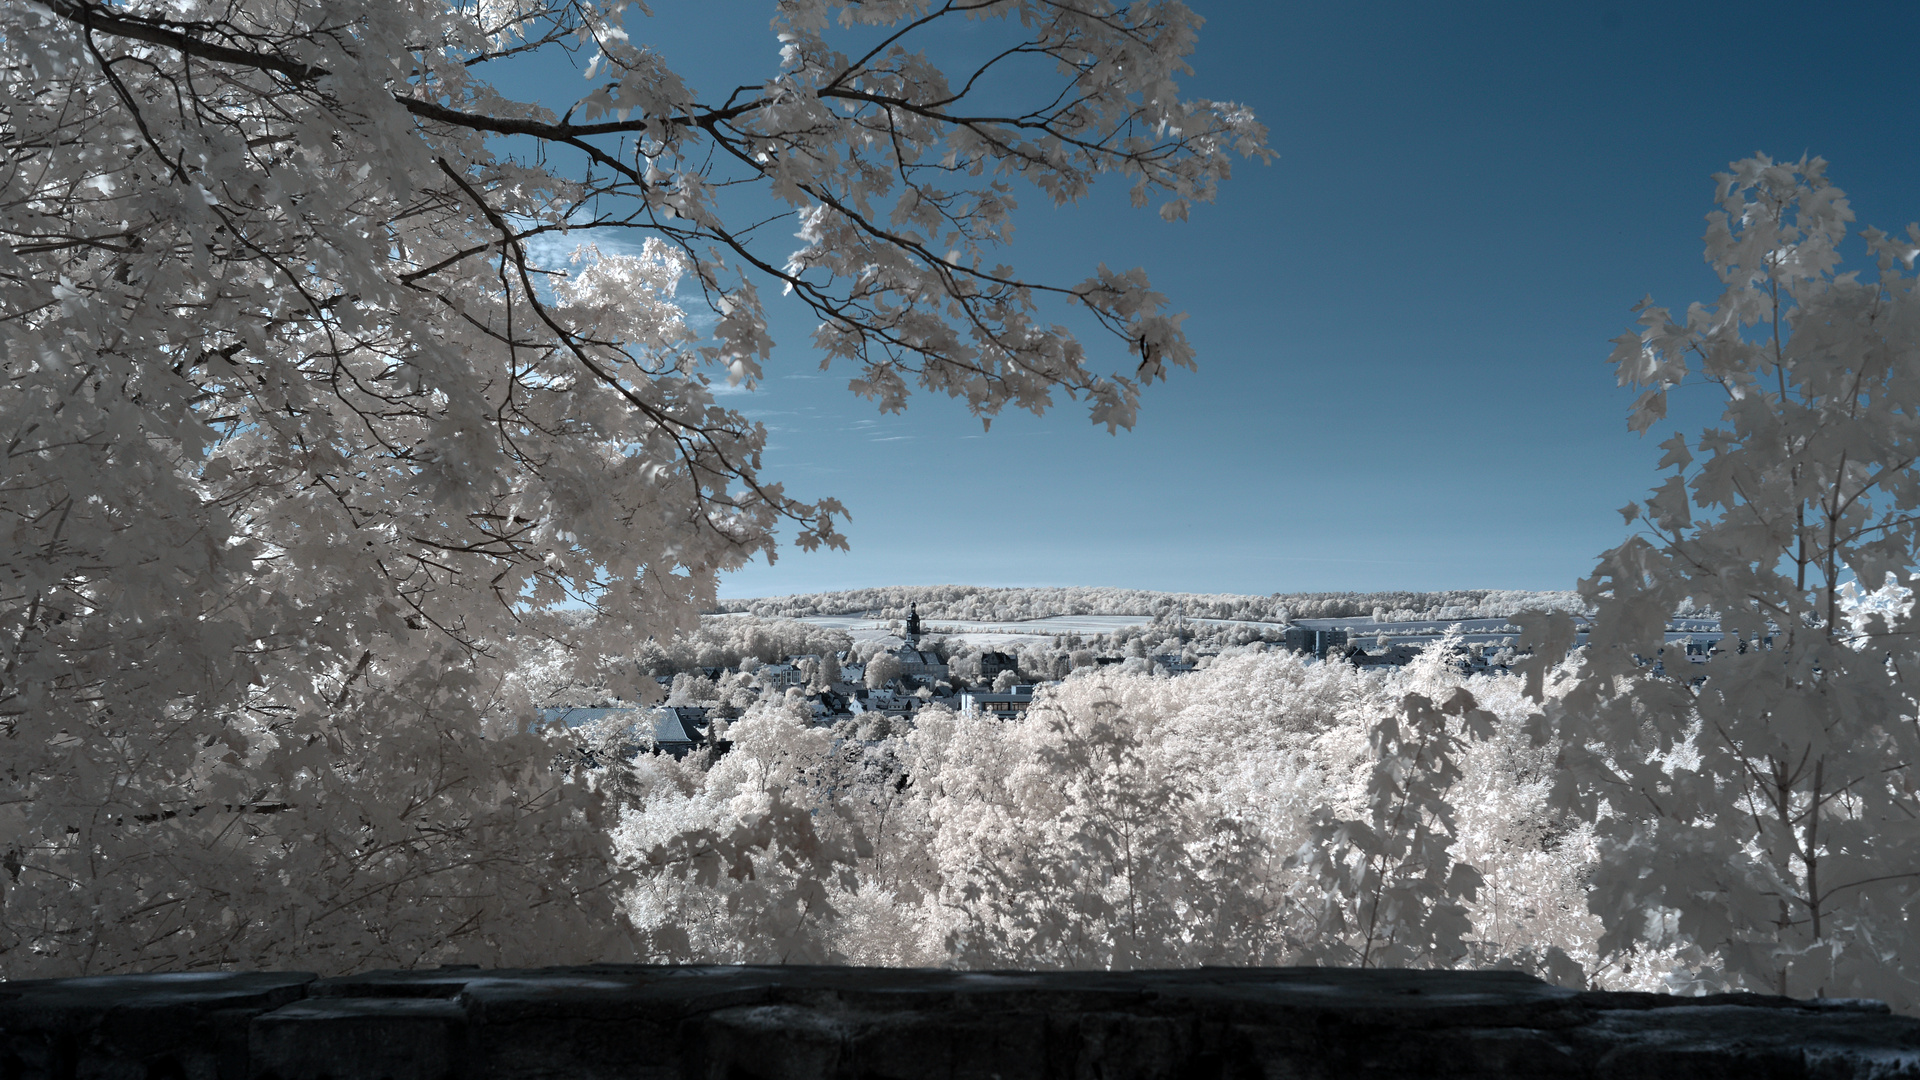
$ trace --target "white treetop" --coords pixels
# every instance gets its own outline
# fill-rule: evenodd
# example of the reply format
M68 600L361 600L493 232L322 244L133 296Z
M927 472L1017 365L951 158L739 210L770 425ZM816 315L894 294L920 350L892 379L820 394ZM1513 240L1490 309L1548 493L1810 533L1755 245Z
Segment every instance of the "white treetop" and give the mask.
M766 552L784 521L802 547L842 544L835 501L802 501L759 472L765 431L714 401L712 377L754 385L771 350L758 290L774 284L817 315L816 349L858 369L854 389L896 410L915 385L961 398L983 420L1009 405L1041 412L1064 393L1109 427L1131 425L1142 386L1194 357L1174 315L1140 272L1099 268L1077 285L1034 284L998 261L1022 184L1064 203L1110 172L1175 218L1227 176L1229 153L1265 156L1264 131L1243 107L1178 96L1199 19L1179 3L779 3L780 62L754 87L689 88L622 4L601 2L50 0L0 7L0 365L0 426L8 443L0 512L9 536L0 583L0 714L10 753L0 792L9 845L0 959L8 975L237 963L345 968L463 957L503 963L605 955L623 938L607 894L617 879L587 785L563 783L524 723L536 679L509 676L529 644L562 643L582 674L639 640L687 627L721 571ZM584 65L587 93L563 116L501 94L491 73L563 51ZM942 71L925 52L951 22L998 18L1009 45L965 71ZM1122 371L1100 375L1085 345L1045 315L1049 301L1080 308L1117 337ZM799 246L722 210L727 186L746 185L798 215ZM597 239L570 265L544 265L536 253L560 234ZM1001 100L1039 64L1056 85L1011 110ZM674 298L685 291L718 320L697 336ZM553 606L583 599L603 612L589 623L553 619Z

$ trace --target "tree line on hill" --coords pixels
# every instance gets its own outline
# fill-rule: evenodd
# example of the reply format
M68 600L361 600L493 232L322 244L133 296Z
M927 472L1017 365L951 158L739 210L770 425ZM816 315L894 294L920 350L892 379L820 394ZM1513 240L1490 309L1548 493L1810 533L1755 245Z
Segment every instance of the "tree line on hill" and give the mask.
M904 619L913 604L923 619L1009 623L1066 615L1122 615L1157 620L1176 617L1285 623L1298 618L1378 618L1395 621L1464 619L1506 617L1528 609L1584 611L1587 605L1576 593L1478 589L1441 591L1333 592L1278 593L1267 596L1177 593L1106 587L997 588L941 585L873 587L813 594L721 601L714 610L787 618L842 615L866 615L881 619Z

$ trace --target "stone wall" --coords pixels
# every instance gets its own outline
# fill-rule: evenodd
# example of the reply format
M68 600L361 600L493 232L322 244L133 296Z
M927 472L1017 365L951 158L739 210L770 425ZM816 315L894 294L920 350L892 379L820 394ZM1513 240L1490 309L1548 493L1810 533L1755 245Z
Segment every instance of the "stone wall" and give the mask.
M1507 972L1391 972L1326 969L1216 969L1122 973L997 973L804 967L596 966L522 971L442 969L323 979L300 973L193 973L0 983L0 1077L150 1080L366 1080L670 1078L777 1080L792 1078L1323 1078L1396 1077L1823 1078L1920 1077L1920 1021L1892 1015L1879 1003L1729 995L1707 998L1569 991Z

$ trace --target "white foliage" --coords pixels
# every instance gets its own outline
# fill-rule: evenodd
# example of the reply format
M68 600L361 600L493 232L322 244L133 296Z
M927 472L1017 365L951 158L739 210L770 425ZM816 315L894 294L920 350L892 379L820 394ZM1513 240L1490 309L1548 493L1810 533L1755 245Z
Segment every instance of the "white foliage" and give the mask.
M1351 939L1312 900L1319 870L1283 864L1310 842L1317 807L1348 816L1367 813L1382 768L1400 759L1369 748L1369 730L1400 711L1410 694L1447 702L1477 694L1489 704L1478 739L1452 752L1450 771L1424 797L1452 797L1451 860L1471 863L1487 879L1474 897L1447 898L1448 963L1527 967L1570 982L1580 982L1598 925L1578 905L1589 851L1578 831L1546 807L1547 775L1525 729L1531 709L1516 678L1461 676L1443 651L1390 677L1280 652L1248 652L1175 679L1100 668L1045 689L1028 715L1011 721L924 707L905 731L864 733L850 722L828 732L762 709L738 764L730 752L708 773L675 771L684 784L637 800L622 826L623 847L639 856L692 832L708 845L727 828L754 828L777 789L839 843L832 872L821 873L808 954L868 963L1111 968L1313 961L1338 958ZM736 914L771 902L760 883L797 881L796 871L775 867L770 845L726 874L716 860L704 879L642 878L634 908L636 920L653 929L683 927L690 940L678 955L722 960L782 955ZM1377 949L1368 962L1435 962L1430 952ZM1648 985L1615 971L1603 973L1611 984Z
M1663 443L1668 478L1627 516L1645 522L1645 532L1608 553L1580 591L1597 612L1577 676L1547 711L1562 745L1558 806L1593 824L1598 859L1589 901L1606 926L1600 952L1615 958L1661 949L1688 963L1685 985L1750 987L1783 994L1880 997L1908 1010L1920 1003L1920 834L1913 770L1920 755L1916 702L1904 674L1920 669L1908 589L1920 539L1920 285L1912 271L1920 227L1900 238L1865 230L1874 273L1840 272L1839 248L1854 214L1817 157L1785 164L1756 156L1722 174L1705 250L1726 288L1714 305L1692 304L1682 318L1643 303L1640 334L1622 337L1613 356L1623 384L1646 386L1630 422L1642 431L1664 414L1666 392L1693 376L1720 387L1727 399L1721 424L1692 442L1679 433ZM1668 617L1681 609L1717 611L1727 637L1706 664L1689 664L1669 649L1657 669ZM1863 594L1856 582L1888 583Z
M712 379L754 384L771 347L758 289L775 282L821 319L816 345L858 368L854 388L898 408L910 380L990 416L1008 405L1039 412L1064 393L1106 426L1130 424L1141 388L1193 355L1166 303L1135 270L1047 288L990 259L1010 231L1013 177L1064 200L1109 173L1175 205L1210 197L1232 153L1264 157L1263 130L1243 108L1175 93L1198 19L1177 2L1122 8L1022 0L933 17L912 5L847 5L839 14L898 26L898 48L849 60L820 3L778 7L785 63L728 108L702 101L641 38L643 8L570 2L51 0L0 8L0 430L6 434L0 719L10 752L0 794L6 848L0 967L6 976L235 965L340 969L457 960L515 964L618 957L629 950L598 784L554 769L553 744L526 729L538 687L576 683L632 699L650 689L620 657L648 638L667 640L713 602L716 574L772 549L783 524L801 547L841 544L838 503L799 501L759 471L765 429L715 402ZM914 48L960 14L995 17L1057 67L1037 82L985 71L976 93L1036 90L1027 123L1005 125ZM759 851L804 883L827 873L832 845L809 851L800 811L777 801L716 841L728 857ZM504 95L486 79L524 54L580 51L594 79L566 117ZM785 202L808 221L805 245L728 220L713 193L737 181ZM1096 373L1088 349L1042 313L1047 302L1080 306L1117 337L1118 373ZM574 266L542 264L562 235L590 240ZM805 918L780 931L805 953Z

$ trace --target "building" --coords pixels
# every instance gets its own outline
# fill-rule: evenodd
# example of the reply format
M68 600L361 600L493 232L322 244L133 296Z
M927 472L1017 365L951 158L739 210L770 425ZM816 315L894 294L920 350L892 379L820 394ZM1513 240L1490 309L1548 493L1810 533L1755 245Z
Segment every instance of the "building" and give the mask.
M1356 666L1405 666L1418 657L1423 650L1423 645L1416 643L1401 642L1388 645L1380 651L1359 650L1351 659Z
M865 712L876 712L891 716L908 716L920 703L912 695L889 689L872 689L864 691L859 699Z
M763 664L755 674L762 685L769 688L780 689L800 685L801 677L797 666L789 663Z
M1324 657L1330 652L1343 652L1347 643L1347 634L1345 630L1315 628L1290 624L1284 631L1283 639L1284 647L1291 651L1309 654L1316 657Z
M666 753L678 759L686 756L705 739L705 708L664 706L651 708L632 706L607 707L549 707L540 710L541 724L561 723L570 728L609 720L626 725L621 745L622 756L630 757L643 753ZM682 718L683 711L690 722L697 716L700 722L690 730Z
M670 710L679 722L684 733L691 737L697 745L707 740L710 722L708 706L662 706L658 708Z
M919 649L922 627L916 604L911 604L905 628L903 645L891 651L891 655L900 663L901 677L929 684L949 679L949 667L932 651ZM863 676L863 665L843 665L843 680L856 683Z
M817 720L829 719L851 715L855 712L854 703L847 695L831 690L825 690L808 696L807 701Z
M1014 656L998 651L988 651L979 655L980 680L991 683L1003 672L1018 672L1018 661Z
M959 710L965 712L977 709L988 715L1004 719L1017 717L1023 714L1031 705L1036 687L1031 684L1014 685L1008 692L963 692L959 697Z
M892 651L892 655L900 662L902 676L928 683L943 681L949 677L949 668L934 652L920 650L911 643Z

